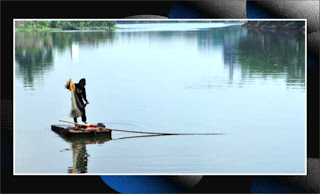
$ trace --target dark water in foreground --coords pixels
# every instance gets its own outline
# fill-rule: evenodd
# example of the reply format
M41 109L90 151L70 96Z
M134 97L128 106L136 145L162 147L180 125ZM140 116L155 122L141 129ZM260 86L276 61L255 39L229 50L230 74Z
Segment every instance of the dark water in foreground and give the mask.
M271 32L255 30L248 30L240 26L223 27L216 24L203 24L199 27L194 24L161 24L145 26L131 24L124 29L113 33L86 31L40 33L36 32L16 32L15 40L15 173L161 173L165 174L178 173L304 173L305 159L305 45L304 35L286 32ZM76 81L83 77L87 79L87 96L90 103L86 108L88 121L92 123L102 122L108 127L120 129L157 132L226 133L219 136L167 136L135 137L136 134L113 132L112 138L90 138L72 140L64 139L51 131L51 124L59 124L58 119L71 120L69 113L71 108L70 93L63 86L70 76Z

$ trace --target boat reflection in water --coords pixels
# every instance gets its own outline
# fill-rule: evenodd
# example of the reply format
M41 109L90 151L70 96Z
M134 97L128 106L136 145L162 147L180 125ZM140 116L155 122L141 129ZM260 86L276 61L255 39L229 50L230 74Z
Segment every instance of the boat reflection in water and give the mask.
M61 151L68 151L72 150L73 166L68 168L68 173L75 174L82 173L86 173L88 172L87 168L90 155L87 152L86 146L89 144L102 144L106 142L111 140L113 141L117 140L121 140L135 138L149 137L162 136L168 136L166 135L152 135L134 136L130 136L113 139L112 140L111 133L93 134L87 135L81 134L67 135L56 132L62 139L69 143L71 143L71 149L69 148Z
M98 134L85 135L81 134L73 135L69 136L57 133L60 137L66 141L66 142L71 143L71 149L66 149L61 151L67 151L72 150L73 166L68 168L68 173L76 174L77 173L87 173L88 159L90 155L87 152L86 146L89 144L102 144L112 139L111 134L112 133Z

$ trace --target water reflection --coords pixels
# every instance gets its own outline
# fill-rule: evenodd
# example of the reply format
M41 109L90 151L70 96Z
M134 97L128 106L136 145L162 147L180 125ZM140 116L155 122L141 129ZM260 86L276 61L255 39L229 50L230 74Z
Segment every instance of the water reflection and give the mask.
M113 141L118 140L122 140L138 138L156 137L165 136L169 136L167 135L150 135L132 136L128 136L117 138L113 138L112 139L111 134L97 134L94 136L80 135L70 136L66 136L62 134L56 133L57 134L65 141L71 144L71 147L61 151L72 151L72 160L73 166L68 168L67 172L71 174L83 173L87 173L88 171L88 164L90 155L89 155L87 151L86 146L92 144L103 144L111 140Z
M72 144L73 160L73 167L71 167L68 169L68 173L76 174L77 173L87 173L87 166L89 154L87 153L86 146L85 144Z
M63 53L67 50L70 51L71 57L75 63L79 60L79 45L86 47L96 47L103 43L109 44L113 44L114 32L94 32L91 31L87 32L15 32L15 46L16 78L22 78L24 87L29 88L33 88L35 82L42 82L44 74L53 70L54 58L54 52L56 49L59 53Z
M65 32L53 32L51 33L53 44L54 42L54 47L61 53L65 52L65 50L70 50L72 49L72 45L76 44L74 43L81 44L82 46L86 46L93 47L91 46L97 47L101 44L103 43L107 43L112 44L114 39L115 34L114 32L96 31L79 31L81 32L73 31L67 32L63 31Z
M274 80L279 79L284 80L286 87L290 89L299 88L304 88L305 84L305 43L304 34L298 32L286 31L276 31L254 30L241 27L232 27L223 29L215 29L204 31L199 31L197 37L198 51L203 54L210 54L222 51L224 67L228 74L227 80L218 80L211 78L206 81L202 80L195 81L192 85L188 85L187 89L207 89L220 87L222 85L227 85L232 86L234 83L234 76L235 72L240 72L240 78L236 84L239 88L252 83L257 79L264 80L270 79ZM216 62L215 60L212 65L214 66Z
M69 51L73 62L79 61L79 48L84 47L98 47L104 43L109 44L122 44L147 43L151 49L159 49L164 48L172 44L185 43L181 47L181 53L185 49L196 47L198 54L208 56L212 55L213 59L212 67L216 65L216 60L214 57L219 53L223 58L224 68L228 71L228 76L223 80L219 80L222 84L242 86L249 84L256 78L263 79L284 79L287 88L304 87L305 79L305 44L304 35L299 33L282 31L270 31L247 29L241 26L232 26L224 28L203 29L195 31L136 31L102 32L63 32L41 33L35 32L31 33L27 32L20 32L16 33L16 50L15 54L17 65L17 77L22 77L25 87L32 87L34 83L34 79L43 79L43 74L53 69L53 65L54 57L53 53L54 49L61 53ZM192 86L186 87L195 89L214 85L218 86L215 79L209 79L206 84L201 80ZM237 82L235 81L234 72L238 72L241 74Z
M90 144L102 144L106 142L111 140L111 134L98 134L94 136L83 136L83 134L78 135L74 136L68 136L62 135L57 133L63 140L71 144L71 149L65 149L68 150L72 150L72 154L73 166L68 168L68 173L86 173L88 172L87 168L90 155L87 152L86 146Z
M272 78L280 78L284 76L286 84L289 86L294 83L304 86L305 82L305 48L304 35L283 31L263 31L249 30L248 35L239 39L239 44L235 46L241 51L238 55L241 68L241 74L243 79L246 79L246 77L251 78L257 75L263 78L271 77Z
M170 161L176 166L187 167L180 172L199 169L199 166L207 166L212 170L225 171L217 166L212 166L212 160L229 167L235 165L232 161L242 164L238 169L246 168L246 157L236 155L232 145L239 145L239 154L251 147L256 148L251 150L252 155L257 155L250 170L260 168L254 165L260 161L280 161L275 158L289 158L304 154L304 149L294 149L299 145L305 145L303 136L305 102L304 35L300 34L272 31L250 30L240 26L218 29L205 29L189 31L170 31L160 32L156 31L132 32L131 31L110 33L102 32L64 32L38 33L22 32L16 33L16 70L16 95L18 126L17 130L34 130L26 137L21 133L17 136L18 160L18 171L26 171L30 169L45 172L43 165L52 162L60 153L53 152L44 157L40 156L31 158L25 155L41 154L45 148L36 147L40 152L35 152L32 146L40 129L35 129L32 123L39 119L47 126L56 120L65 118L70 110L69 95L58 82L62 82L72 73L71 77L82 76L91 80L89 89L92 100L89 110L90 118L95 120L136 121L143 126L123 126L123 129L142 128L153 130L171 129L192 130L220 130L234 135L226 136L227 141L214 141L216 147L223 146L227 149L223 153L210 148L212 141L203 137L203 141L195 146L185 139L189 137L179 138L171 137L174 144L164 144L175 148L177 153L158 145L144 146L157 141L141 138L133 144L126 136L123 141L110 143L111 137L101 138L97 137L78 139L64 139L69 143L67 157L69 164L65 167L65 160L59 160L55 165L63 168L63 172L74 173L94 172L96 168L90 169L89 165L95 162L92 157L103 161L96 167L105 172L110 172L110 167L117 172L132 172L126 165L128 160L117 160L119 155L123 156L127 153L127 149L119 149L118 144L134 150L142 148L146 151L141 153L141 157L127 156L134 163L142 157L150 158L140 164L140 172L148 172L146 166L150 164L159 167L159 172L167 170L165 166L157 165L162 162L153 153L155 148L164 153L163 160ZM270 148L269 139L273 139L274 147L284 147L276 152L265 155L263 151ZM61 143L60 138L52 138L54 143L45 145L55 151L57 143ZM196 163L190 159L195 154L204 162ZM286 139L281 138L288 130L294 138ZM23 90L28 87L34 87L35 95ZM245 139L251 137L259 136L262 143L257 146L255 138ZM100 142L102 152L94 152ZM38 89L38 83L42 80L46 82ZM30 110L33 114L25 114L25 110ZM167 142L166 138L160 138L163 143ZM175 159L181 151L181 158ZM128 169L114 169L121 166ZM71 64L79 59L78 64ZM267 99L260 100L267 94ZM45 135L46 140L52 136ZM184 149L189 146L195 149ZM115 126L124 123L114 123ZM88 144L95 144L88 148ZM278 172L282 169L274 168Z
M75 43L72 43L72 47L71 51L72 53L71 58L72 56L72 62L73 62L77 63L79 60L79 44Z
M23 84L27 87L32 87L34 83L35 78L41 80L44 73L52 70L53 66L53 48L54 44L53 43L52 36L48 33L24 32L20 32L15 34L15 51L16 69L16 73L17 77L23 77Z

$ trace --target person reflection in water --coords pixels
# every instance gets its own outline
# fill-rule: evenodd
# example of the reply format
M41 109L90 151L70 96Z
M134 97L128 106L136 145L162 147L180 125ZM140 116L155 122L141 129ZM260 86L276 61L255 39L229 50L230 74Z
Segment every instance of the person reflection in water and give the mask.
M73 158L73 167L71 168L69 168L68 172L73 174L80 173L87 173L88 159L89 156L86 149L86 145L83 141L83 143L74 143L72 144Z

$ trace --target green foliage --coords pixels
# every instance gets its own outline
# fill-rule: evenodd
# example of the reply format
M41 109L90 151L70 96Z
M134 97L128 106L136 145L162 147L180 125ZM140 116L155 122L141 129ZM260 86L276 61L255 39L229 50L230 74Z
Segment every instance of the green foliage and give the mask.
M63 30L79 30L84 29L91 30L95 30L95 29L112 31L115 29L116 21L53 21L39 20L37 21L26 21L20 22L22 21L17 21L15 25L17 30L20 31L33 31L31 30L39 31L56 30L58 29Z
M243 52L239 52L238 59L241 65L241 71L246 72L249 77L260 76L267 79L269 76L276 77L280 76L286 73L286 78L288 83L298 82L303 84L305 80L305 68L304 64L305 56L305 51L304 36L301 34L281 30L275 31L258 31L254 29L247 32L251 35L247 37L241 37L236 46L231 47L236 47L238 51L249 50L251 53Z
M58 21L51 21L50 24L51 29L52 28L56 28L58 25Z
M78 28L69 24L66 24L60 28L63 30L77 30Z
M114 25L115 27L116 22L114 21L109 21L107 22L106 23L106 24L110 30Z

